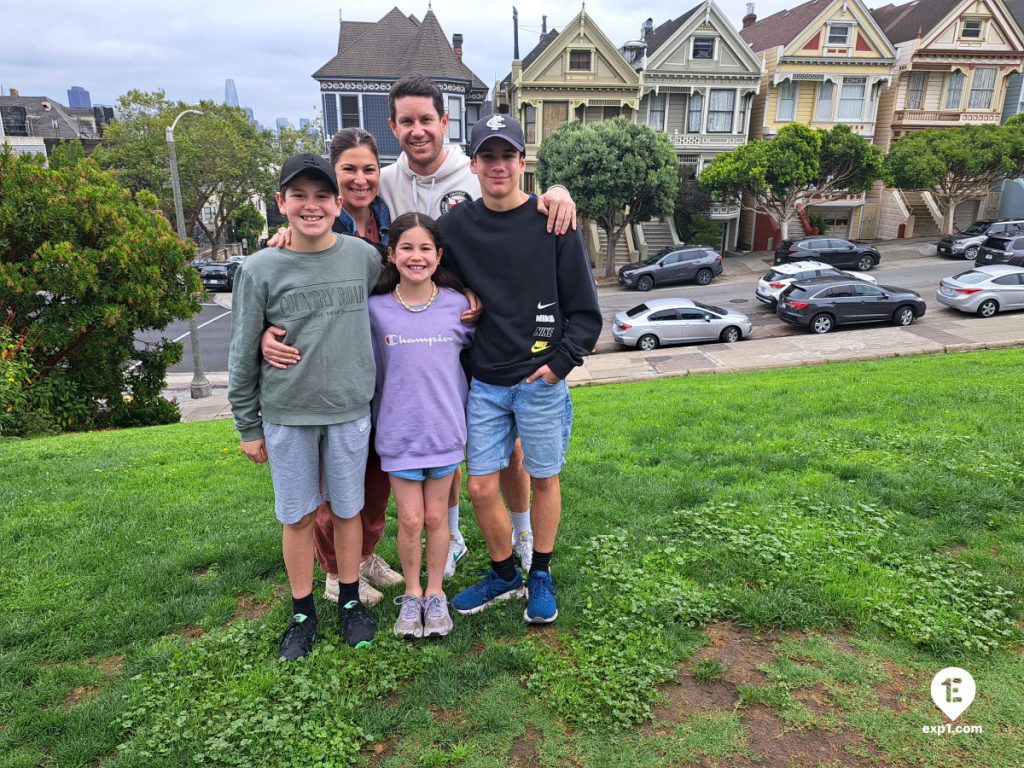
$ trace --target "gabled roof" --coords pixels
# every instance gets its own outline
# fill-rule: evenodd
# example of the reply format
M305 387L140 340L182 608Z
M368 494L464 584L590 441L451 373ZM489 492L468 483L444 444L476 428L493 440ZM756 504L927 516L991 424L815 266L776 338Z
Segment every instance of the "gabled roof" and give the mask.
M695 13L701 8L703 4L699 4L682 15L673 20L667 21L655 28L645 39L647 46L647 54L649 57L653 53L672 37L673 34Z
M786 46L798 35L830 4L830 0L809 0L791 10L784 10L758 21L748 27L741 29L739 34L750 46L755 53L779 46Z
M457 58L451 45L432 10L428 10L422 22L414 16L406 16L396 6L377 22L341 22L339 30L339 48L337 54L313 74L314 80L359 77L396 79L411 73L418 73L436 79L450 79L470 81L473 89L486 90L487 86L464 64Z
M524 69L530 65L543 51L547 49L554 40L558 37L559 33L558 29L553 29L548 32L541 34L538 42L522 61L522 68ZM511 72L509 72L501 82L500 86L503 90L511 84Z
M891 42L895 44L914 39L927 33L947 16L963 0L913 0L899 6L892 4L870 11Z
M24 117L24 127L29 135L44 138L69 139L100 138L94 127L95 120L84 123L78 120L78 116L93 117L93 109L71 109L48 97L0 96L0 120L4 121L5 132L9 134L13 130L12 126L7 124L7 120Z

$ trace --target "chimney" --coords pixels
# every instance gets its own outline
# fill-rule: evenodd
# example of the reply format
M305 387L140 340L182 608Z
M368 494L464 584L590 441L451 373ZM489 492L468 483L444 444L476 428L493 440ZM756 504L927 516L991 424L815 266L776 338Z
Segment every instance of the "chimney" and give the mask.
M543 14L542 19L542 34L546 34L547 32L547 16Z
M463 53L463 35L458 33L454 33L452 40L454 53L458 61L462 63Z
M517 7L513 6L514 37L514 49L513 60L519 60L520 56L519 49L519 38L518 15Z
M742 26L744 30L755 23L757 19L754 9L754 3L750 1L747 5L747 15L744 16L742 20Z
M19 91L15 88L10 88L9 91L9 96L14 97L19 97L20 95Z
M641 31L641 40L646 41L648 37L653 31L653 18L649 18L642 24Z

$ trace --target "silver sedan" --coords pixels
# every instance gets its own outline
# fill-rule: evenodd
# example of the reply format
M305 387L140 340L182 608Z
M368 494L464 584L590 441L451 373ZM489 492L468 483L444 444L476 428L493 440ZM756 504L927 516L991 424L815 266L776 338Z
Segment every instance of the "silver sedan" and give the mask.
M1024 309L1024 268L1010 265L1001 264L978 266L971 270L941 280L936 296L938 301L947 306L966 312L975 313L983 317L990 317L1001 311Z
M727 309L683 298L651 299L615 316L613 331L614 340L623 345L649 351L663 345L705 341L735 342L748 336L752 329L752 323L746 315Z

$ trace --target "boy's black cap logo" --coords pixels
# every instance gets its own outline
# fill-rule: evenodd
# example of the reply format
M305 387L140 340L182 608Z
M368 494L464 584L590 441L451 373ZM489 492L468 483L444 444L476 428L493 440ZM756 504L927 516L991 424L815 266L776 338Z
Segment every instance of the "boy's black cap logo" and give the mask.
M489 139L497 137L507 142L520 152L525 152L525 137L521 126L517 120L506 114L493 114L486 120L480 120L474 124L471 135L470 156L475 156L483 143Z

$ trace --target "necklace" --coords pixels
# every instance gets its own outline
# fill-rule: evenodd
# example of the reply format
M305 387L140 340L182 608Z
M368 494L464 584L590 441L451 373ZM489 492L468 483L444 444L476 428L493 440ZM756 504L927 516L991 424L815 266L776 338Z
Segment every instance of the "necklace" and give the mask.
M431 306L437 298L439 294L439 290L436 284L431 281L432 287L432 293L429 299L426 303L418 305L409 305L402 297L397 284L393 290L399 303L407 310L411 312L423 312Z

